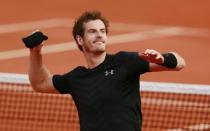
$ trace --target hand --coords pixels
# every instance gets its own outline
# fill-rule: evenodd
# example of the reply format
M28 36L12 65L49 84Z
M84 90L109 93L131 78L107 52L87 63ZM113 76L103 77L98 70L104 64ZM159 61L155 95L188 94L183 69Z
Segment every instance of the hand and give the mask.
M155 50L151 49L146 49L144 53L139 53L140 58L148 62L159 64L163 64L164 60L164 56L163 58L162 54Z
M44 43L44 41L42 41L42 43L32 48L30 48L30 51L33 52L39 52L40 53ZM31 35L37 32L39 32L41 31L37 29L31 33Z

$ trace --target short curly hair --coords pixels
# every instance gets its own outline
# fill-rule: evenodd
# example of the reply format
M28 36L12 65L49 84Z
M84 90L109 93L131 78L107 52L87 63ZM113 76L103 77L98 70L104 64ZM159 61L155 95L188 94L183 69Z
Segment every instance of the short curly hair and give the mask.
M104 17L102 15L100 11L87 11L85 12L77 19L75 21L72 33L75 40L79 49L82 51L82 48L78 43L76 39L77 34L78 35L82 37L84 36L84 27L83 25L91 20L95 20L99 19L100 20L104 23L106 31L106 33L108 33L109 21Z

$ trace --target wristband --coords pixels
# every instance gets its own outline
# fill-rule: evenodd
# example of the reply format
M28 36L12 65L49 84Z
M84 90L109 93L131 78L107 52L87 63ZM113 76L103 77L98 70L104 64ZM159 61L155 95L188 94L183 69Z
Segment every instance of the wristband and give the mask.
M167 68L171 68L171 69L176 67L177 65L177 60L174 54L170 53L164 53L166 54L162 54L164 58L164 63L160 65L167 67Z

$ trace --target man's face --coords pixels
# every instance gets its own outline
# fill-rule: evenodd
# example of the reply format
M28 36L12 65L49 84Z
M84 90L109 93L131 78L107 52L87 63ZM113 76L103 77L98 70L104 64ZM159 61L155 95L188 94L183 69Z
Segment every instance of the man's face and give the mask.
M94 53L102 53L106 51L106 46L107 38L106 29L104 24L101 20L97 19L99 20L91 20L86 23L84 23L84 38L83 36L82 41L83 51Z

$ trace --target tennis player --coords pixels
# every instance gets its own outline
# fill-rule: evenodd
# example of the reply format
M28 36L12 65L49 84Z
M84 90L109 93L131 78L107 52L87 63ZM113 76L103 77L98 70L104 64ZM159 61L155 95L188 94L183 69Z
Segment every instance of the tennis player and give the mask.
M109 25L108 21L102 16L100 12L94 11L90 11L82 14L75 22L73 29L73 36L77 44L79 49L83 53L87 63L87 66L79 66L64 74L60 75L56 74L52 75L43 63L41 51L43 45L41 44L31 49L30 50L29 78L32 86L35 91L49 93L71 94L78 110L80 122L80 131L140 131L142 123L141 104L139 90L139 76L147 72L166 71L178 71L185 67L185 62L183 58L175 52L161 53L152 49L148 49L142 53L138 52L131 52L121 51L115 54L108 54L106 50L108 29Z

